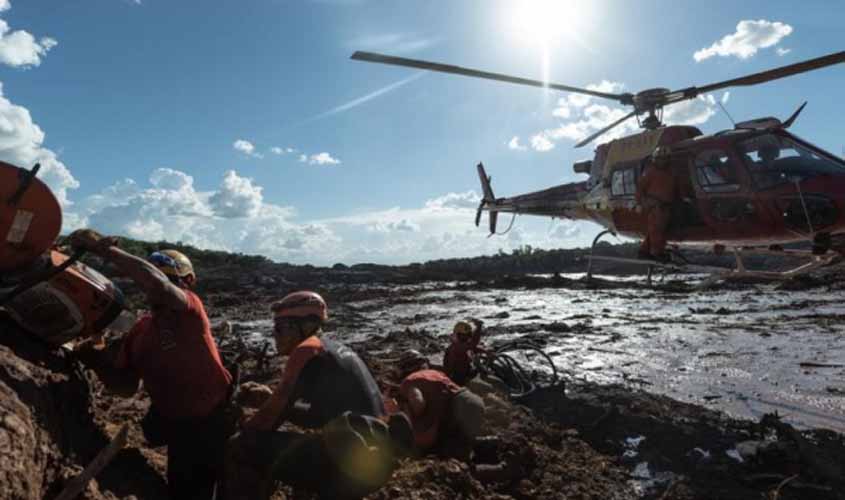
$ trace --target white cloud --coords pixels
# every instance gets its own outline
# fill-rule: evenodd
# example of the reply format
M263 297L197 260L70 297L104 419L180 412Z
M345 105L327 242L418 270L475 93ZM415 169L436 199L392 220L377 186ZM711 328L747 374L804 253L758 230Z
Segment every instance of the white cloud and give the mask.
M42 37L39 41L27 31L21 30L12 31L6 20L0 19L0 63L15 67L30 67L40 65L42 58L58 43L55 39L48 37ZM0 0L0 12L9 10L11 6L9 0Z
M235 171L231 170L226 172L220 189L209 198L209 202L216 215L227 218L250 217L256 216L259 212L263 201L262 188L253 184L252 179L240 177Z
M558 101L558 106L553 110L552 115L556 117L565 119L570 118L572 112L570 108L570 103L568 98L560 98Z
M778 47L776 50L777 55L782 56L783 56L791 52L792 50L793 49Z
M527 150L527 147L521 144L518 136L514 136L508 143L508 148L512 150L520 151L524 151Z
M592 104L594 97L576 94L572 94L559 100L552 115L563 119L557 127L540 131L531 138L531 147L537 151L544 152L553 149L557 141L564 140L579 141L630 113L630 109L615 105L601 104ZM674 104L665 108L664 122L668 124L700 125L710 119L716 112L715 108L717 104L714 96L709 94L695 99ZM597 141L605 142L638 132L639 126L636 119L631 118L602 135ZM610 93L619 93L625 88L625 84L605 80L598 84L587 85L590 89ZM722 104L726 103L730 95L726 91L722 96Z
M300 154L298 158L298 161L303 163L308 161L308 156L304 154Z
M531 137L531 147L535 150L541 152L545 152L551 150L556 146L549 139L545 134L541 133Z
M500 249L508 251L525 244L543 248L589 244L589 231L582 231L583 222L558 221L550 228L547 219L521 219L507 238L487 238L487 231L473 225L475 209L480 198L475 191L448 193L429 199L419 207L364 211L331 219L299 221L294 208L268 203L261 198L262 187L233 171L227 172L216 191L197 191L192 176L176 169L160 168L150 173L148 185L142 186L127 178L97 194L79 201L72 216L74 227L89 226L109 234L125 235L150 241L164 240L179 241L204 248L265 255L277 261L329 265L336 263L374 262L392 264L495 253Z
M172 190L176 191L183 190L193 190L193 177L182 172L168 168L158 168L151 174L149 179L151 184L156 187L165 190Z
M715 56L720 56L724 57L735 56L741 59L746 59L755 55L759 49L767 48L777 44L785 37L792 33L793 29L790 25L780 22L774 22L762 20L742 20L737 25L735 33L727 35L709 47L696 51L693 56L696 62L702 61Z
M256 158L264 158L261 154L256 152L255 147L251 142L243 139L239 139L233 142L233 147L234 149L243 153L248 156Z
M420 231L420 225L408 219L403 219L399 221L383 222L376 222L366 227L366 229L371 232L383 233L404 232L416 233Z
M72 214L77 227L84 224L110 234L118 234L151 241L161 240L180 241L200 247L265 255L276 260L305 263L330 261L333 257L329 254L342 242L328 226L318 223L298 224L292 221L297 212L291 208L263 202L260 186L232 171L226 173L218 191L204 192L195 190L192 176L178 170L163 168L151 172L149 187L142 188L131 180L123 180L95 195L90 196L78 203L78 212Z
M29 111L24 107L14 104L3 95L3 86L0 82L0 159L23 168L30 168L36 163L40 163L41 167L38 177L51 188L61 204L65 207L69 206L70 202L67 197L67 191L78 188L80 184L73 176L68 168L60 161L55 153L49 149L42 147L46 136L39 126L33 122Z
M436 211L460 209L476 209L481 200L480 195L472 190L460 193L451 192L436 198L427 200L424 205L425 209L431 211Z
M271 147L270 150L272 153L277 155L290 154L296 152L296 149L289 147L284 148L280 147Z
M304 159L305 155L300 156L300 162L306 162L311 165L334 165L342 163L339 159L332 157L329 153L325 152L320 153L311 155Z
M667 125L699 125L707 122L710 118L716 114L716 99L712 94L708 94L689 100L680 102L670 106L665 109L663 120Z
M551 225L547 234L550 239L555 240L570 240L581 234L582 225L575 221L569 220L555 220L553 224Z

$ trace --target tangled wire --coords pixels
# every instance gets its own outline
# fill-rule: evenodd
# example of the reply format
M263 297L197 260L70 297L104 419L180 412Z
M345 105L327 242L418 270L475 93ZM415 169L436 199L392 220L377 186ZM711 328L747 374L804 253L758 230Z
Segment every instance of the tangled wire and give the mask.
M516 340L498 346L491 350L479 351L477 356L473 360L474 368L480 373L493 375L501 379L508 388L510 397L516 399L524 397L532 393L539 388L550 387L557 385L559 381L559 377L557 368L549 355L545 353L539 344L525 340ZM551 378L541 384L536 370L529 371L517 360L510 354L517 351L538 353L545 361L551 369Z

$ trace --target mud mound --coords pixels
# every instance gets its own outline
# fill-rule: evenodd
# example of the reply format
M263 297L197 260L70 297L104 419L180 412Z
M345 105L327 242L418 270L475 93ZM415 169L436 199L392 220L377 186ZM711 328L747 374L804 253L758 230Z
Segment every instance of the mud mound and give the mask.
M50 349L31 339L6 317L0 317L0 498L35 500L57 496L68 480L78 474L110 440L110 436L94 423L91 386L77 363L67 357L63 351ZM80 498L95 499L113 499L133 495L149 498L164 496L163 482L135 451L124 450L100 475Z

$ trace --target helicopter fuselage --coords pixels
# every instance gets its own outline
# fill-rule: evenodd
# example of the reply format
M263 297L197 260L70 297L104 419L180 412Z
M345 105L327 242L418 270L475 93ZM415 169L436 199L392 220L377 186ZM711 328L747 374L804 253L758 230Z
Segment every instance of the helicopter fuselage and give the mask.
M774 245L823 238L835 247L845 246L845 161L791 134L774 119L756 128L730 130L704 136L696 127L671 126L643 132L598 146L594 160L576 165L576 171L590 174L588 181L564 184L540 191L488 201L483 208L488 210L593 221L621 235L639 239L647 233L646 215L635 199L637 181L649 164L650 153L658 146L669 146L672 153L671 166L680 194L673 204L673 216L668 232L669 241L682 244L742 246Z

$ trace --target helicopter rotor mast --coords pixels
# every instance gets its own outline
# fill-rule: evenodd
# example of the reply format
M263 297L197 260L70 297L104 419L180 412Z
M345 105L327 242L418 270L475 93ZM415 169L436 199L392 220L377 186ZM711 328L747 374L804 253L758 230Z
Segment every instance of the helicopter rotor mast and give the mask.
M699 87L694 86L674 91L664 88L649 89L634 94L630 93L616 94L601 92L588 89L506 75L428 61L386 55L368 52L356 51L350 58L354 60L400 66L460 75L576 93L613 100L623 105L634 106L633 111L579 142L575 147L582 147L632 117L647 114L640 124L645 129L655 129L663 125L660 114L664 106L695 98L703 94L717 90L737 86L749 86L767 82L845 62L845 51L839 52L777 68Z

